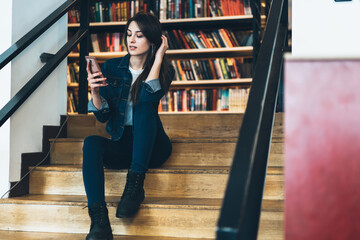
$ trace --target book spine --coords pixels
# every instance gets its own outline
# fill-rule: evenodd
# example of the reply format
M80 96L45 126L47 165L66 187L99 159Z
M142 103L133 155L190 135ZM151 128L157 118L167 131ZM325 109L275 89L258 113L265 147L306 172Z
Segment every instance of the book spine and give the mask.
M184 36L184 33L180 30L178 30L178 33L181 39L183 44L184 44L187 49L191 49L189 45Z
M203 49L205 48L201 43L197 37L193 32L189 32L189 34L191 38L194 42L195 43L197 48L199 49Z
M227 48L232 47L232 45L229 39L227 39L224 35L222 31L222 29L218 29L217 32L223 42Z
M229 77L228 72L226 68L224 59L220 59L219 62L220 60L220 64L221 68L224 78L225 79L229 79Z

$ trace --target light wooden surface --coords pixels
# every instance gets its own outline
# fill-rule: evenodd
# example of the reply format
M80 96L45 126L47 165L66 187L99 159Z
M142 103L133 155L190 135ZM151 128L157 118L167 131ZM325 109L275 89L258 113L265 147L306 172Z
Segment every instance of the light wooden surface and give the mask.
M216 138L203 138L199 139L172 139L173 145L172 154L169 159L165 162L164 166L231 166L236 145L237 138L230 138L226 139ZM63 139L57 139L52 149L50 157L51 164L82 164L82 154L83 138L65 138ZM275 139L271 144L269 159L269 166L283 166L283 142ZM51 143L54 139L49 139Z
M0 239L3 240L83 240L86 238L86 234L82 234L60 233L37 232L30 232L10 231L0 231ZM113 240L183 240L184 238L180 238L152 236L123 236L115 235ZM188 240L210 240L215 238L186 238Z
M105 183L106 198L109 208L109 214L114 234L123 236L116 236L115 239L159 239L215 239L216 227L223 196L243 114L202 114L184 115L162 114L161 118L174 146L173 155L165 165L158 169L150 169L146 176L145 183L146 197L136 217L129 219L115 219L115 210L123 190L127 171L105 169L106 185ZM70 116L68 127L69 139L58 139L51 154L52 165L39 167L30 174L30 191L33 195L1 200L0 201L0 239L72 239L83 239L89 228L90 223L87 211L82 177L81 152L84 137L91 134L106 135L103 124L99 123L93 115ZM283 136L282 115L277 113L275 120L269 165L267 173L258 240L283 240L283 202L284 198L283 161ZM28 235L14 231L54 232ZM78 235L68 235L63 233L78 233Z
M149 197L166 197L170 196L180 198L222 198L225 190L228 178L229 167L202 167L183 166L179 167L172 167L157 169L150 169L146 176L145 183L145 194ZM85 195L82 176L82 169L80 165L54 165L39 167L30 174L30 194L66 194ZM125 184L127 170L115 170L105 169L105 194L111 196L121 195ZM273 174L269 171L266 179L264 197L266 199L283 199L283 189L284 187L283 176L277 173Z
M110 221L111 221L114 234L131 235L153 235L175 237L181 236L184 238L190 237L209 238L215 238L215 228L221 203L221 199L190 199L185 201L178 199L173 199L149 198L145 200L135 218L127 219L118 219L114 216L118 199L115 197L107 197ZM33 196L29 196L11 199L1 202L0 207L0 211L4 214L9 214L16 215L17 219L0 219L0 229L4 229L4 226L11 230L18 230L25 231L29 229L33 231L55 231L81 233L87 233L89 225L89 218L87 215L87 209L83 209L86 204L86 196ZM267 235L276 236L281 235L283 201L265 200L263 204L263 208L260 222L261 226L259 239L268 239Z
M171 139L180 138L238 138L239 131L244 114L235 113L231 114L211 113L213 114L181 114L177 115L164 113L159 116L162 122L165 130ZM67 131L68 137L73 138L83 138L90 135L108 136L105 131L105 125L97 121L94 115L82 114L77 115L72 115L69 117ZM273 138L283 138L283 126L282 119L283 114L277 113L275 117L273 132Z
M184 86L203 85L209 85L207 84L214 85L222 85L226 84L229 85L234 84L238 85L240 82L241 84L248 83L248 84L252 83L252 78L241 78L239 79L217 79L197 80L192 80L176 81L172 81L171 86ZM75 88L79 87L79 83L68 83L67 87Z

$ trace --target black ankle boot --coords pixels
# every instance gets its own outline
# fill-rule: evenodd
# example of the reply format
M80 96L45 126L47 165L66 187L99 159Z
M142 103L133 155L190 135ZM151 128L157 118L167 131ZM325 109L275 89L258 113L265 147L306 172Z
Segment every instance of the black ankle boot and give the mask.
M90 231L86 238L86 240L113 240L113 236L111 227L108 215L108 211L105 203L93 203L88 207L88 211L91 219L91 222Z
M130 170L129 170L127 175L127 179L124 191L120 201L117 208L116 217L121 218L128 218L134 216L137 212L141 204L145 197L144 189L143 188L145 176L145 173L137 173Z

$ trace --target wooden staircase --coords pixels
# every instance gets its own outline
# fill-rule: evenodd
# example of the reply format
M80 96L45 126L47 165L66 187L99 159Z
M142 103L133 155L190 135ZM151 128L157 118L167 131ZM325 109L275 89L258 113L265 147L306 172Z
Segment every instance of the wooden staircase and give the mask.
M145 191L146 197L137 215L129 219L117 219L115 215L116 207L123 190L127 171L105 169L105 188L110 220L116 239L140 240L161 239L215 239L216 226L230 168L243 115L239 114L214 114L180 115L162 114L161 118L165 129L173 143L173 152L171 158L159 169L150 169L145 178ZM0 200L0 239L84 239L91 223L86 208L86 199L82 177L82 145L85 137L91 135L107 136L104 125L96 121L93 115L70 116L67 125L67 138L57 139L50 156L51 164L38 167L30 174L30 194L25 196ZM282 115L277 113L275 121L260 224L259 239L283 239L283 202L284 198L283 183L283 138Z

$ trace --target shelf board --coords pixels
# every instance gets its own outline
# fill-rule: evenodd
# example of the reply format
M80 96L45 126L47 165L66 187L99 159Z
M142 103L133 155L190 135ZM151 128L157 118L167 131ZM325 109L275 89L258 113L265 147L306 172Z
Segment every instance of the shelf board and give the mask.
M243 111L189 111L185 112L159 112L159 114L177 115L184 114L242 114L245 112Z
M68 83L67 86L71 88L76 87L80 86L79 85L78 83Z
M244 114L244 111L189 111L187 112L159 112L159 115L178 115L187 114L185 115L192 114ZM78 115L78 113L76 112L67 112L67 115L73 116L74 115ZM88 115L93 115L93 113L88 113Z
M204 80L184 81L178 81L174 80L171 84L171 86L187 86L206 85L220 85L233 84L237 84L252 83L252 78L244 78L240 79L227 79L221 80L216 79L212 80ZM80 85L77 83L68 83L68 87L71 88L76 88Z
M251 46L244 46L242 47L222 48L214 48L194 49L182 49L168 50L166 53L169 55L177 55L181 54L182 55L189 54L193 54L212 53L210 54L217 53L222 53L235 52L247 54L251 54L253 49L253 47Z
M176 59L183 58L198 58L205 57L209 58L210 57L215 58L214 54L222 55L220 56L224 57L245 56L252 56L253 46L242 46L244 47L222 48L216 48L194 49L183 49L167 50L166 52L167 56L171 59L176 58ZM122 57L128 53L125 51L122 52L95 52L89 53L89 55L101 59L107 59L111 58ZM67 56L70 58L78 58L80 53L71 53Z
M220 21L227 20L231 21L238 20L251 20L253 17L253 15L239 15L235 16L228 16L212 17L208 17L190 18L176 19L172 19L160 20L161 23L195 23L207 21Z
M210 22L225 21L229 21L248 20L252 20L253 16L254 15L240 15L236 16L231 16L211 17L190 18L176 19L170 19L160 20L160 23L165 24L169 24L169 25L173 24L182 23L194 23L212 21ZM118 26L125 26L127 22L128 21L118 21L116 22L92 22L88 25L91 27L99 27ZM71 28L76 28L80 27L80 23L71 23L67 25Z
M171 84L171 86L176 86L201 85L210 85L214 84L215 85L231 84L248 83L252 83L252 78L244 78L240 79L233 79L215 80L204 80L186 81L176 81L174 80Z
M194 23L198 24L209 23L212 25L235 23L244 22L244 23L251 22L253 18L253 15L240 15L236 16L232 16L210 17L191 18L177 19L170 19L160 20L161 25L170 27L174 25L175 26L181 24L194 24ZM90 28L107 28L116 26L123 27L126 25L127 21L118 21L116 22L92 22L89 24ZM67 25L70 28L79 28L81 24L77 23L71 23ZM261 19L262 28L264 27L266 22L266 16L262 14Z

